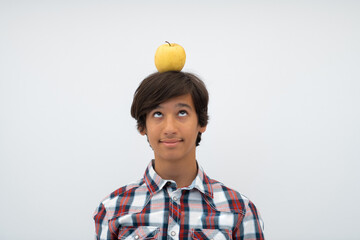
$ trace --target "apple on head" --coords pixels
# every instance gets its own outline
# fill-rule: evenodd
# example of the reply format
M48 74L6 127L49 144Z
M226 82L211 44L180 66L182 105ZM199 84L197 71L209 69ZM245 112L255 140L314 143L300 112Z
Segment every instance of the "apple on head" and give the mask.
M176 71L181 71L185 64L186 56L184 48L178 44L174 43L170 43L166 41L166 44L164 44L158 47L155 54L155 65L157 69L159 72Z

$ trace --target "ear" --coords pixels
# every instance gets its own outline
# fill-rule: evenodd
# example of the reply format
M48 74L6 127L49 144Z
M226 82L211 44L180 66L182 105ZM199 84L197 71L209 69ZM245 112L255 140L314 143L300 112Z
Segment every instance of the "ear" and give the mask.
M138 128L139 133L143 136L147 135L146 134L146 129L141 130L139 129Z
M206 131L206 127L208 126L202 126L204 127L200 127L199 130L200 133L204 133Z

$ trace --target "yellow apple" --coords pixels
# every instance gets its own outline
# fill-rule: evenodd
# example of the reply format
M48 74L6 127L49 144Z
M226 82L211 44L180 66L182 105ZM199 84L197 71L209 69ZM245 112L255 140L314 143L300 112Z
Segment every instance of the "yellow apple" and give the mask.
M157 69L159 72L176 71L181 71L185 64L186 56L184 48L178 44L166 42L166 44L164 44L158 47L155 54L155 65Z

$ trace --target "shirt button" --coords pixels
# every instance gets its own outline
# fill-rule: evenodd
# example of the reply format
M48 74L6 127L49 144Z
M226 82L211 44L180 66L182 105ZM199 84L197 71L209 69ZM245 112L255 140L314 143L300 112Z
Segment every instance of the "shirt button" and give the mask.
M178 199L175 195L173 198L174 201L177 201Z
M133 238L138 239L139 239L139 235L137 235Z
M176 234L175 230L174 232L173 230L171 233L171 236L175 236Z

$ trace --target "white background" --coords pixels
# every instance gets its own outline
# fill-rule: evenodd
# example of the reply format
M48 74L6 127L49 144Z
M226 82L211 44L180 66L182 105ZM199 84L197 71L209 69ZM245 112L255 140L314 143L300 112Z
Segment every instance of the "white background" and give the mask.
M184 71L190 71L201 77L207 85L210 93L210 123L198 150L198 159L208 175L245 194L256 204L265 222L266 239L358 239L360 143L359 71L360 55L360 1L213 1L106 1L2 1L0 6L0 239L8 240L23 239L92 239L94 234L92 215L101 200L108 194L119 187L140 178L153 155L145 139L137 133L135 120L130 117L130 107L134 91L142 79L156 71L153 59L156 48L166 41L180 43L188 53Z

